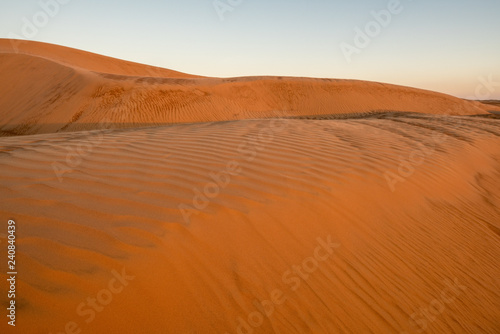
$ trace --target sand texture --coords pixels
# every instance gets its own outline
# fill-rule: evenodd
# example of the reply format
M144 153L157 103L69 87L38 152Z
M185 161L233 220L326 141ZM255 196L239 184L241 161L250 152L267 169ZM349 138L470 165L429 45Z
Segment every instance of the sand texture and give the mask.
M423 90L363 81L265 77L224 79L199 77L117 60L57 46L27 42L19 45L16 53L8 40L0 40L0 127L0 248L5 249L8 218L17 223L17 324L14 330L5 321L6 295L2 287L0 333L303 333L500 333L500 117L487 112L500 108ZM6 287L6 256L2 255L0 279Z
M86 52L33 42L26 42L14 48L10 40L0 39L0 72L2 76L0 83L0 135L18 135L111 128L122 128L180 123L223 121L275 117L277 112L286 111L288 116L319 115L363 115L380 111L400 111L434 114L465 115L487 113L488 109L500 111L500 107L488 106L478 102L467 101L439 93L381 83L346 80L277 77L209 78L196 77L173 71L146 66L100 56Z

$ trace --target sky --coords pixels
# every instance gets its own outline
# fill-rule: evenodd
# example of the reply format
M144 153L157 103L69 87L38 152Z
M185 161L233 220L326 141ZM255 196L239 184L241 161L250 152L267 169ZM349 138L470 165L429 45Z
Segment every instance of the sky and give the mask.
M437 91L465 98L482 99L500 99L500 0L494 0L214 0L146 0L140 1L114 0L0 0L0 38L19 38L62 45L122 59L163 67L192 74L221 77L268 75L356 79L391 83Z

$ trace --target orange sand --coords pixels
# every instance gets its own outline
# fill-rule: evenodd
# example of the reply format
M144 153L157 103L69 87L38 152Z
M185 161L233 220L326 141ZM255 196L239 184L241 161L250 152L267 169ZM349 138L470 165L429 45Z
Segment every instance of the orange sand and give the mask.
M500 123L498 117L485 112L497 108L413 88L357 81L292 78L202 78L112 59L61 47L31 42L20 45L20 54L13 53L7 40L0 40L0 120L4 137L0 138L0 246L5 249L8 218L17 221L17 307L16 329L6 325L6 253L1 261L2 296L0 333L314 333L462 333L496 333L500 332Z
M173 71L126 62L81 51L35 42L26 42L19 45L16 53L9 40L0 39L0 73L2 73L0 107L0 134L9 135L29 134L170 124L175 123L207 122L275 117L277 112L286 111L288 116L312 115L360 115L377 111L404 111L434 114L464 115L485 113L491 109L500 111L500 107L486 106L478 102L466 101L443 94L411 88L379 83L346 80L270 77L254 77L221 79L196 77Z

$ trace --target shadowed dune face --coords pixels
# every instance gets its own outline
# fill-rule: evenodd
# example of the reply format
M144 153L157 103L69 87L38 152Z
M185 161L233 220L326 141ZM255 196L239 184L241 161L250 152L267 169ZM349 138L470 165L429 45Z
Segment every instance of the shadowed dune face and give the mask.
M500 110L497 109L500 108L500 100L484 100L479 102L490 106L494 106L495 107L494 109L496 110L490 109L488 109L489 112L493 114L500 115Z
M20 227L18 232L19 260L19 331L25 333L61 331L69 324L90 333L130 332L167 333L237 333L251 330L261 333L415 333L425 330L431 333L495 333L500 324L500 268L497 263L500 256L500 124L496 118L396 114L370 118L334 120L275 119L180 125L142 129L66 133L0 138L1 194L0 211L3 217L15 217ZM100 311L95 311L86 298L94 298ZM83 154L70 156L79 149Z
M500 106L500 100L486 100L482 101L479 101L485 104L497 106Z
M290 116L319 115L362 115L378 110L389 110L435 114L460 115L485 114L489 110L500 110L500 108L463 100L442 94L405 87L377 83L348 80L274 77L253 77L222 79L197 77L173 71L118 60L68 48L32 42L23 42L16 51L7 40L0 40L0 89L4 92L0 97L0 135L19 135L114 128L125 128L140 125L149 126L166 124L223 121L275 117L278 110L287 110Z

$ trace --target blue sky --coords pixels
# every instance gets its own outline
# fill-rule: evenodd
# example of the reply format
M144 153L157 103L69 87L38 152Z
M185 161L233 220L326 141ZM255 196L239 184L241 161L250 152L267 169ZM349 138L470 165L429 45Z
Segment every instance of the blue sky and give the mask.
M231 76L272 75L359 79L392 83L439 91L462 97L492 98L500 99L500 0L399 0L343 1L327 0L147 0L141 1L115 0L0 0L0 38L6 38L14 36L72 47L110 56L201 75L227 77ZM36 29L35 33L26 28L27 24L33 24ZM379 13L382 19L376 20L372 12ZM49 15L39 14L49 7ZM341 45L351 54L342 51ZM59 8L55 11L54 2Z

